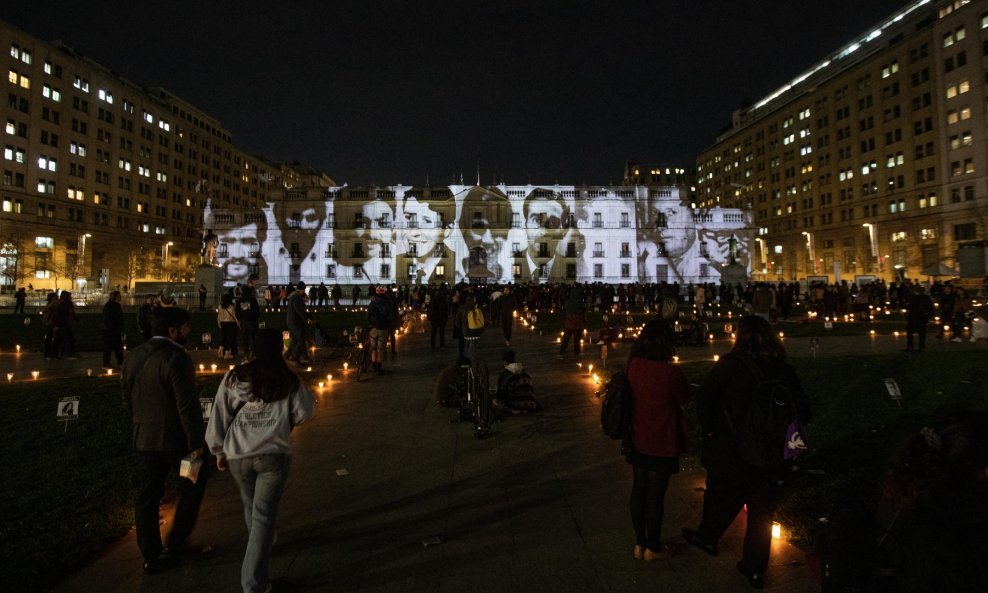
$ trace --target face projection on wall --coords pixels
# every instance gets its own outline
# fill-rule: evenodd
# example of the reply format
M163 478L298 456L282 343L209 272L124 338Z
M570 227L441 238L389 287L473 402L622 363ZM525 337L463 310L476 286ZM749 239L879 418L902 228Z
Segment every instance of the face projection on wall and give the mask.
M461 263L463 271L469 279L497 281L504 279L505 273L511 269L505 262L508 255L506 246L508 227L504 220L497 220L497 216L507 216L511 211L511 204L506 196L490 192L482 188L472 188L463 199L458 223L466 251L466 256Z
M276 219L282 230L282 241L289 252L289 256L293 259L301 259L308 256L316 242L317 236L324 223L326 215L325 209L306 204L302 207L294 205L290 202L275 202L273 211ZM293 249L292 245L298 245L298 250Z
M567 211L566 207L560 200L553 198L534 197L530 195L524 204L523 210L527 244L527 254L530 268L528 272L532 274L537 270L540 263L546 265L545 275L550 276L553 261L546 262L544 258L554 258L556 254L549 250L549 242L546 236L550 234L558 235L562 228ZM564 248L560 241L560 248Z
M644 223L639 226L638 242L639 246L639 275L652 281L681 281L686 276L696 275L697 271L692 268L697 266L697 254L692 253L697 249L697 232L691 209L684 206L676 199L649 199ZM667 277L657 277L656 265L668 266Z
M372 281L377 281L382 263L390 264L391 260L390 247L392 240L392 233L393 209L383 200L374 199L363 204L359 216L359 223L356 227L355 232L356 241L352 261L356 264L362 264L364 272ZM387 280L385 277L378 280Z
M244 210L243 219L246 224L228 229L217 229L219 248L217 259L228 284L237 283L246 283L252 270L259 270L263 263L263 258L260 251L266 235L266 220L261 210Z
M442 228L440 213L430 208L428 203L411 196L400 204L396 216L402 220L404 229L398 243L403 254L412 259L413 273L421 277L420 281L428 282L436 266L441 260L441 255L437 250L437 246L444 243L449 233L448 229Z

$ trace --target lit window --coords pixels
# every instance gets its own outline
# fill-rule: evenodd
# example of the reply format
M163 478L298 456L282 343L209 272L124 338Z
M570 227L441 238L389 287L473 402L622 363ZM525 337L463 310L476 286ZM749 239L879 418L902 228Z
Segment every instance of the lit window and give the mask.
M15 135L16 133L16 126L15 122L9 120L6 124L6 133L10 135Z
M112 93L99 88L98 93L98 98L112 105L114 101L113 98Z
M20 55L20 51L19 47L15 44L11 46L10 53L11 57L16 58L14 59L19 59Z
M143 118L146 122L150 123L154 123L154 116L151 114L145 111L144 113L143 111Z
M52 158L43 155L38 158L37 164L39 168L45 169L53 172L57 170L57 164L56 159Z
M43 248L52 249L54 245L53 239L52 237L36 236L36 248Z

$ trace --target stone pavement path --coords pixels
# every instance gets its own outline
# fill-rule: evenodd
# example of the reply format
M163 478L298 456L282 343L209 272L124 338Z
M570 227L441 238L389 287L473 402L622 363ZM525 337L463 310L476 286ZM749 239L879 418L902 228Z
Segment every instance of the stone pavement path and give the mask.
M384 592L532 592L745 591L750 588L733 567L739 557L744 520L742 515L721 542L721 553L716 559L685 545L673 560L646 563L632 559L633 535L627 510L631 473L616 443L604 437L599 428L599 404L590 380L579 373L574 360L558 361L549 338L518 328L513 346L533 377L544 413L509 417L495 426L493 438L476 440L471 425L450 423L452 411L430 406L431 388L440 370L455 359L455 347L432 353L424 333L401 338L398 355L387 359L386 374L357 383L339 373L338 363L318 365L309 377L311 385L328 371L338 377L317 397L316 418L296 429L293 472L280 509L278 539L272 560L272 575L295 591ZM184 558L180 568L152 577L144 577L133 531L55 589L60 592L238 592L239 572L246 536L239 494L230 475L218 473L209 485L193 543L216 546L212 553ZM694 468L673 476L666 501L665 538L681 544L680 528L698 524L705 473ZM781 540L774 541L767 588L794 593L817 590L802 553ZM821 339L820 355L899 350L902 337ZM490 329L481 340L480 355L496 373L503 348L499 331ZM684 360L708 357L729 350L727 342L681 352ZM793 355L807 354L807 340L788 340ZM85 359L72 364L76 370L94 364ZM193 353L208 364L206 352Z

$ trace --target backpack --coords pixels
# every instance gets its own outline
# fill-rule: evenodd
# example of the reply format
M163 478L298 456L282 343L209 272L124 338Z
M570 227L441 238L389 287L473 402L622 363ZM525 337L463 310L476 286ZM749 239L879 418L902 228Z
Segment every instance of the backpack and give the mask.
M468 336L475 337L480 335L483 331L485 327L485 318L483 313L479 307L475 307L466 313L467 321Z
M601 424L604 434L613 439L621 439L629 435L631 408L631 387L625 371L615 372L605 386L601 410Z
M730 428L737 438L738 450L742 459L754 467L765 470L778 470L789 460L794 458L806 449L793 395L788 384L778 378L767 378L755 364L746 358L738 357L755 377L756 383L753 397L741 419L732 419L724 407L724 414Z

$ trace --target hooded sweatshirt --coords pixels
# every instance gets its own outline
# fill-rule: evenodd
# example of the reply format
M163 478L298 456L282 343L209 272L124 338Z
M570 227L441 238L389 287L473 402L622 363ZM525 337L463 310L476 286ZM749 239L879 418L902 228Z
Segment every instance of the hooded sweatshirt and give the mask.
M299 389L280 400L267 403L253 397L250 383L239 381L228 372L219 386L206 432L206 442L214 456L234 459L269 454L291 454L290 432L292 428L310 418L313 412L314 400L308 388L300 380Z

